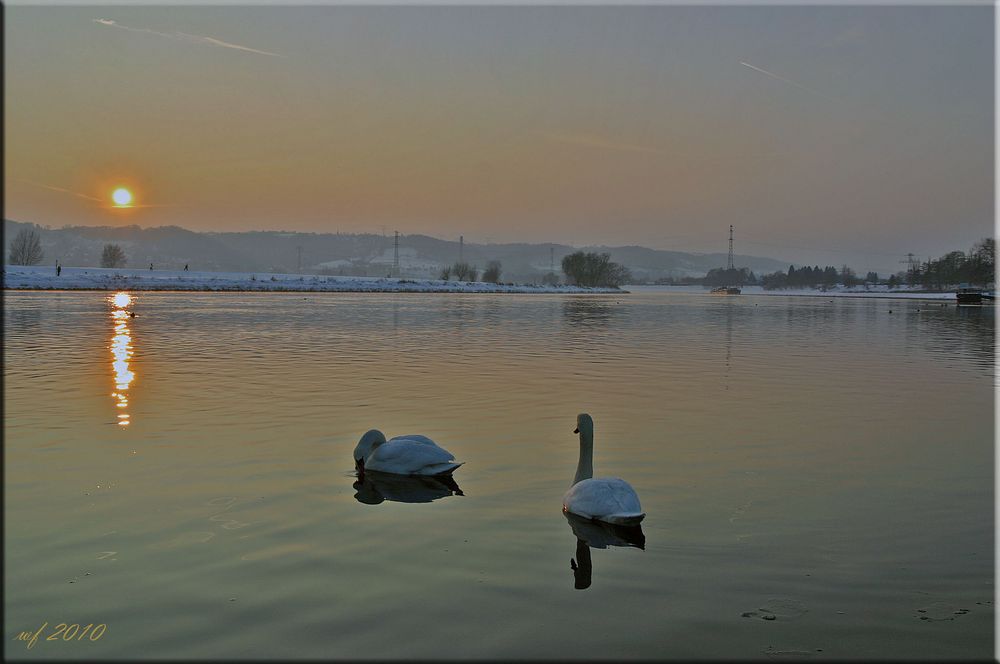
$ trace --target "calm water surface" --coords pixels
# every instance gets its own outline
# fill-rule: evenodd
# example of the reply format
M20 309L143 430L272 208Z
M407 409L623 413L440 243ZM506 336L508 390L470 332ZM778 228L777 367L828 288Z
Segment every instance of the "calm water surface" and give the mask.
M994 654L993 477L994 310L915 301L753 296L727 298L646 290L616 296L138 293L122 307L107 293L4 293L6 657L47 658L772 658L992 658ZM627 478L642 498L645 548L600 545L600 534L578 533L561 513L561 496L571 482L579 453L574 420L580 411L595 419L595 473ZM351 451L368 428L429 435L467 464L454 473L458 487L355 481ZM100 640L18 642L16 635L47 623L107 624Z

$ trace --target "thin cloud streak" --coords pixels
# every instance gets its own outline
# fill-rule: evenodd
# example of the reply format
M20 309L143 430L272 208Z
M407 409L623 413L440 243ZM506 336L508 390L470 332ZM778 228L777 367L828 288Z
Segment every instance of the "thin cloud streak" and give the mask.
M176 31L171 33L157 31L147 28L138 28L124 25L114 20L100 18L91 20L101 25L118 28L134 32L146 33L186 42L204 44L275 57L286 57L284 55L231 43L208 36L193 35Z
M832 102L836 102L836 100L808 87L801 84L745 62L741 61L740 64L761 73L796 87Z
M58 192L70 194L77 197L101 203L105 202L101 199L67 189L58 187L20 178L13 178L17 181Z
M650 147L620 142L593 135L567 134L544 132L542 135L547 139L552 141L581 146L622 151L655 154L664 154L661 150Z

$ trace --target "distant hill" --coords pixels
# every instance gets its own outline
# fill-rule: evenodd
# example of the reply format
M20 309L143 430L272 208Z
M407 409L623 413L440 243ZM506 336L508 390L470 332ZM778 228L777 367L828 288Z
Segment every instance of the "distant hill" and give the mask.
M389 274L394 260L393 237L373 234L308 233L271 231L225 232L196 232L175 226L144 228L137 226L113 227L69 226L56 229L4 219L4 235L8 242L22 227L36 227L41 237L45 264L54 264L57 259L65 266L99 266L103 245L115 242L123 247L130 267L143 267L152 262L156 268L181 269L186 263L194 270L241 271L374 276ZM499 260L503 267L502 280L525 282L537 281L549 271L551 254L557 274L562 257L577 250L609 252L613 260L627 266L638 280L653 280L666 277L703 276L711 269L725 266L727 257L725 253L703 254L658 250L637 246L607 247L577 247L550 243L464 244L461 257L482 269L489 260ZM459 260L459 243L418 234L400 236L399 245L401 276L438 277L442 268ZM759 274L788 268L788 263L769 258L739 255L735 257L737 267L747 267ZM4 262L9 257L4 246Z

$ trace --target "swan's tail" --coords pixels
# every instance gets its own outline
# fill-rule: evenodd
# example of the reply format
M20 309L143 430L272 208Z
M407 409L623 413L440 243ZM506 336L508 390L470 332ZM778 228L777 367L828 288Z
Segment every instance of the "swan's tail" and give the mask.
M456 463L452 462L444 463L430 465L421 470L421 474L428 475L440 475L449 474L465 463L463 462Z
M612 514L601 517L601 520L615 525L628 526L634 526L639 524L645 517L645 513L639 512L634 513L622 513Z

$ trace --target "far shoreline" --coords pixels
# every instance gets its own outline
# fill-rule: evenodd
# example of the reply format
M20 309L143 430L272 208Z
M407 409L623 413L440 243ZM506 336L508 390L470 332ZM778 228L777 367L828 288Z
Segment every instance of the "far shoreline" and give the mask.
M55 266L20 266L4 265L2 288L6 291L43 292L103 292L124 290L136 292L216 293L401 293L619 295L648 292L678 293L692 295L710 295L714 300L761 296L807 297L832 299L847 298L908 299L956 302L955 291L927 291L919 288L890 290L884 285L866 288L836 286L826 290L801 288L765 290L762 286L743 286L741 295L719 295L711 293L709 287L697 285L626 284L622 287L584 287L564 284L554 285L452 281L403 277L381 277L249 272L230 272L74 267L63 267L58 275Z
M8 291L68 291L200 292L377 293L545 294L625 294L629 291L620 288L579 286L452 281L398 277L367 277L249 272L222 272L174 270L63 267L58 273L54 266L14 266L6 265L3 274L3 290Z
M839 287L827 290L813 289L778 289L766 290L759 286L743 286L741 295L731 295L711 294L709 287L694 285L628 285L632 293L653 292L665 292L684 293L696 295L709 295L714 298L722 299L752 296L761 296L808 297L834 299L839 298L882 299L902 299L944 301L956 302L955 291L893 290L882 289L876 290L858 290Z
M373 295L388 294L418 295L425 294L484 295L518 295L522 294L555 295L626 295L631 293L626 289L613 290L609 289L551 290L536 289L491 291L487 290L394 290L390 289L370 290L350 290L294 289L288 288L274 289L226 288L145 288L121 287L13 287L3 286L3 291L11 293L42 293L112 292L125 291L135 293L190 293L213 294L241 294L250 293L273 294L369 294Z

